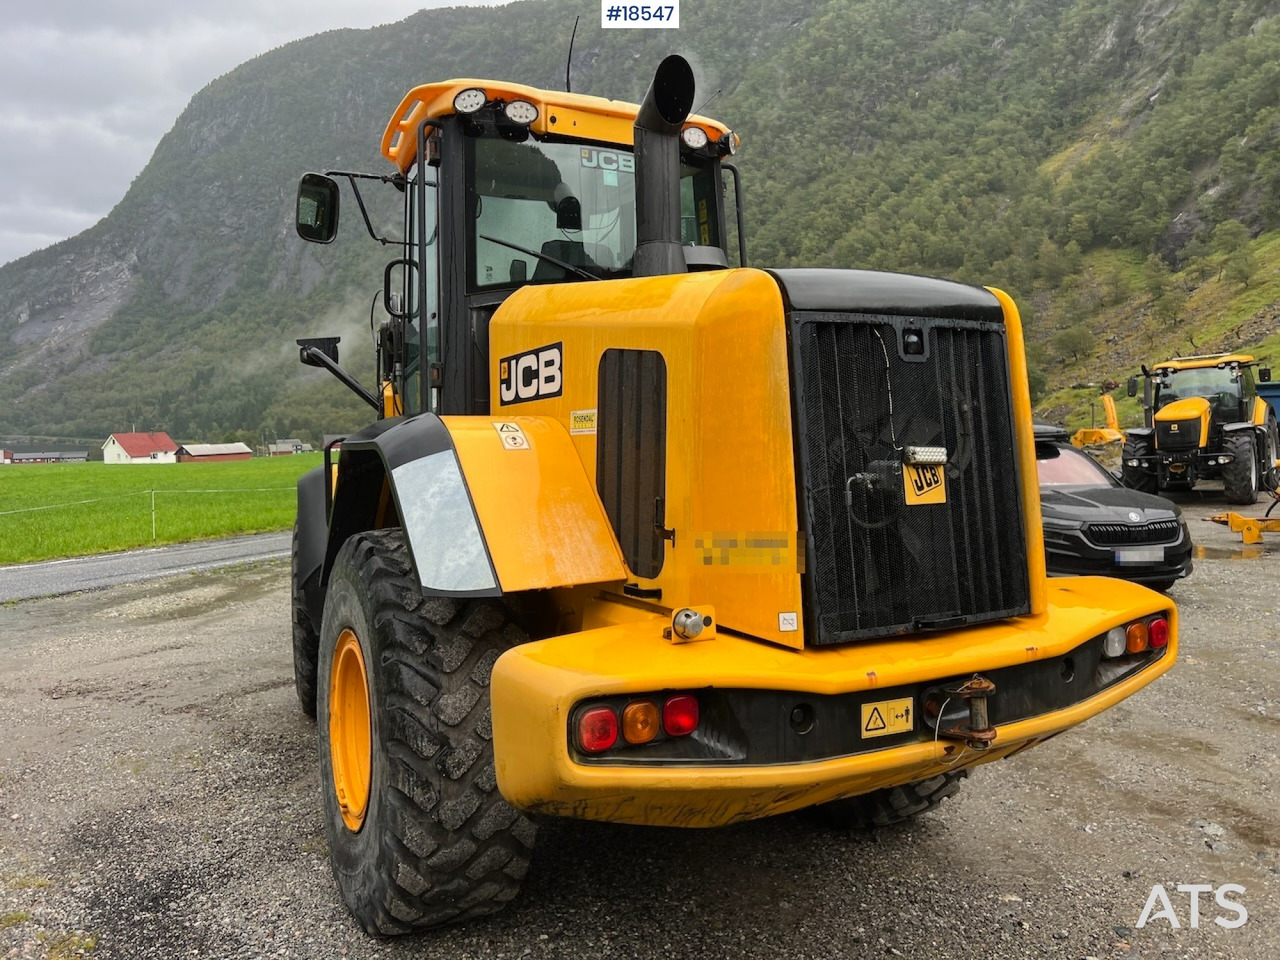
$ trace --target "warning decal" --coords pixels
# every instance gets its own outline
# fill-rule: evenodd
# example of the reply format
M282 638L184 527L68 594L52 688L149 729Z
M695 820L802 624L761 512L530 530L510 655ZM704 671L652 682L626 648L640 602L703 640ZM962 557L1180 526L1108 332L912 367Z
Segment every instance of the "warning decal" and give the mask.
M571 411L569 425L571 434L577 435L596 434L597 430L597 409Z
M908 697L899 699L869 703L861 705L861 736L866 739L910 732L914 729L914 708L913 699Z
M530 449L530 444L521 427L515 422L492 422L501 440L504 448L508 450L525 450Z

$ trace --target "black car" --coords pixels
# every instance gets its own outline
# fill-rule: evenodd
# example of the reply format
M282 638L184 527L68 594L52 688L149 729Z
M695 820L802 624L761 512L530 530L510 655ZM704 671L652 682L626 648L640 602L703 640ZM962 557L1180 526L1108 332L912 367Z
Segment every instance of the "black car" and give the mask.
M1084 452L1072 446L1064 429L1037 424L1034 431L1048 574L1053 575L1103 575L1124 578L1164 591L1192 571L1192 541L1179 507L1167 499L1123 487L1114 476Z

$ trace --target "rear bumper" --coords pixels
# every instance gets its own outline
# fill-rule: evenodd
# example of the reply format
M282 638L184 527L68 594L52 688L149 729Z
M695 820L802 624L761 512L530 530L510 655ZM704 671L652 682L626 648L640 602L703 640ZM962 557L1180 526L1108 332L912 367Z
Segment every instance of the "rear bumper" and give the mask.
M1040 742L1112 706L1167 671L1177 656L1176 612L1169 600L1130 583L1097 578L1052 580L1046 614L912 639L795 651L725 635L703 642L675 645L661 639L662 619L645 620L522 645L506 652L492 670L491 691L498 788L512 805L538 813L641 824L715 826L780 813L998 759ZM745 749L727 750L721 733L707 738L716 755L649 760L641 748L604 759L579 756L569 740L574 707L588 699L657 693L694 690L710 702L726 698L743 706L752 719L737 724ZM935 737L933 721L919 722L923 697L931 687L977 674L999 678L991 709L997 739L984 751ZM1112 626L1167 611L1170 621L1169 647L1101 686L1066 677L1071 671L1092 672L1098 637ZM918 717L911 730L889 737L864 737L858 705L909 698ZM793 703L825 703L818 714L830 755L814 757L813 732L799 735L789 722ZM831 738L843 715L847 726ZM944 712L944 730L955 710Z

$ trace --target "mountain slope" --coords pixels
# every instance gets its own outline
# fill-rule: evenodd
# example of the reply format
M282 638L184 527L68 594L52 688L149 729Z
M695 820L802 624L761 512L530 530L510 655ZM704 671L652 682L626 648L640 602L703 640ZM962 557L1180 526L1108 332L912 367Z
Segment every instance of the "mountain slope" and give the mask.
M921 272L1004 286L1023 303L1046 362L1061 370L1050 346L1064 327L1124 322L1081 293L1098 286L1095 265L1108 250L1141 260L1154 252L1177 270L1219 222L1238 218L1253 233L1280 225L1280 0L992 0L980 5L938 4L932 0L706 0L684 14L681 31L579 29L573 69L575 89L637 101L660 57L675 48L694 62L702 100L722 89L708 110L742 134L750 249L755 264L861 266ZM568 33L581 4L553 0L423 12L386 28L327 33L278 48L214 81L192 100L116 209L88 232L0 268L0 434L96 435L130 423L189 439L328 433L360 424L368 412L323 374L297 366L294 337L342 332L345 364L369 374L368 322L384 253L349 229L341 242L324 249L301 243L291 229L294 183L304 169L386 169L376 147L388 115L409 85L450 76L500 76L539 86L562 86ZM379 222L394 234L395 211L382 207Z

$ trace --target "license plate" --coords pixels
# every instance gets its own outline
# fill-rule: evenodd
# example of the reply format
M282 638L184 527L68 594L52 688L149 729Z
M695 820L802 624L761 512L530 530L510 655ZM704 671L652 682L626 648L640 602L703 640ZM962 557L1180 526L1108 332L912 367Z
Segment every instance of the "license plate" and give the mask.
M1160 562L1164 561L1164 547L1140 547L1120 548L1115 551L1115 560L1118 565L1133 565Z
M915 729L914 703L912 697L861 704L861 736L865 739L880 737L909 732Z

